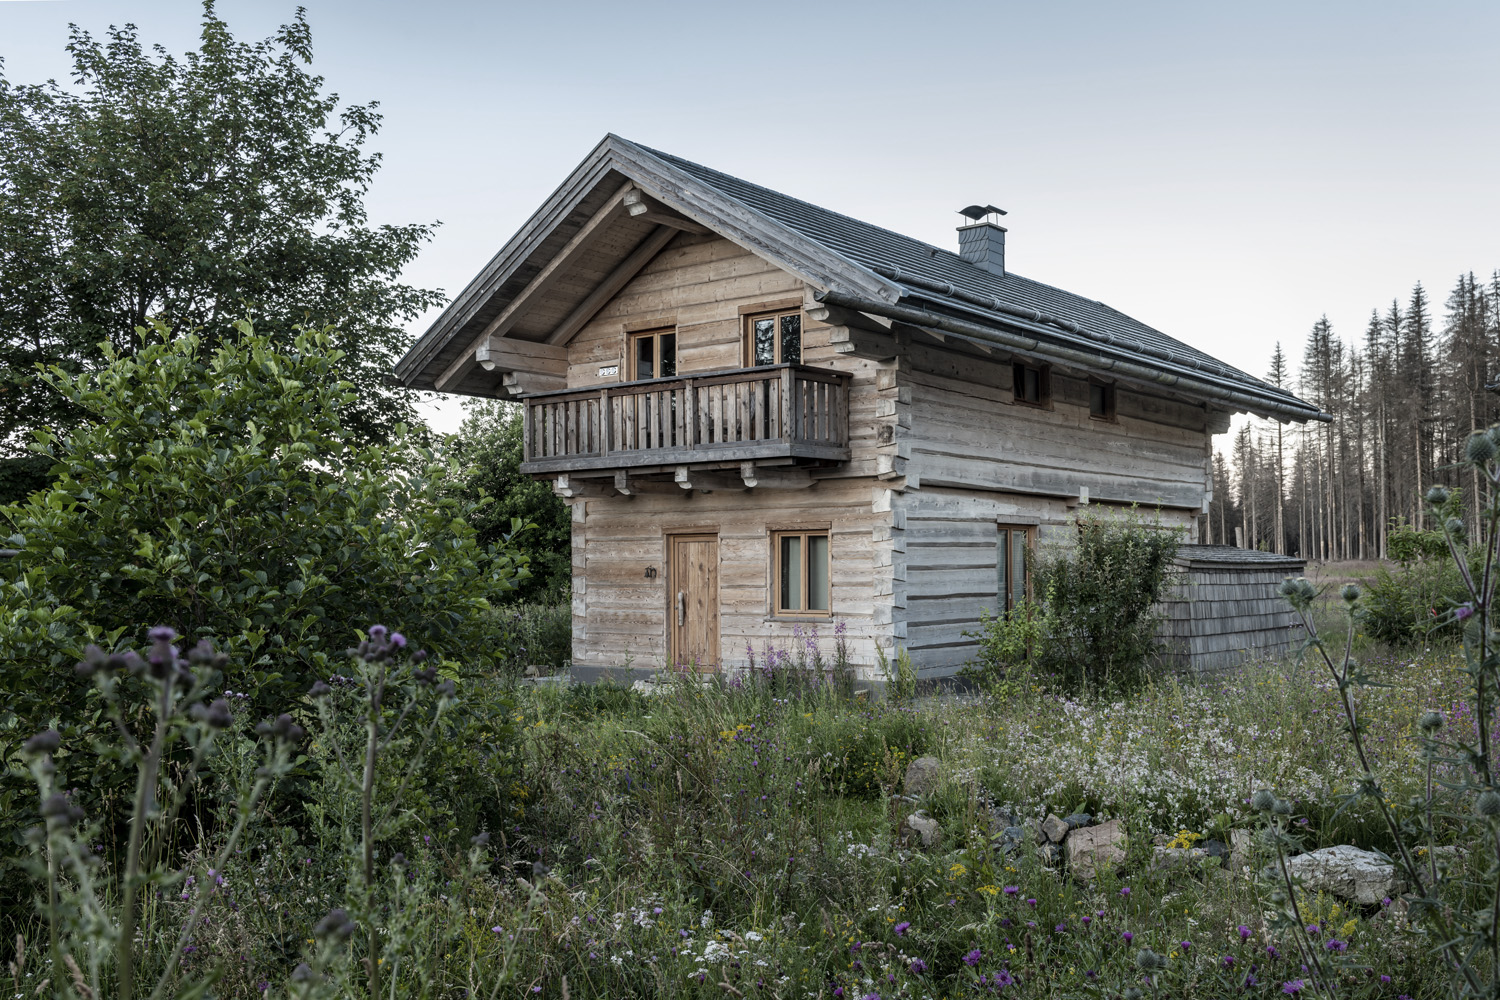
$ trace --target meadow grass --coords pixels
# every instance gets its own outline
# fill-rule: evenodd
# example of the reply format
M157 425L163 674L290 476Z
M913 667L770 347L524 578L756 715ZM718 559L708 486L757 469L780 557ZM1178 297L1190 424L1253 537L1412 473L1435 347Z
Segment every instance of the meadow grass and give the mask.
M1077 701L1028 685L1005 696L936 697L907 705L852 699L826 686L678 680L649 697L624 688L539 686L515 692L517 811L490 839L487 874L468 877L469 844L415 814L399 841L382 845L380 898L395 922L381 951L391 997L944 997L989 992L1030 997L1287 995L1305 978L1293 946L1270 929L1258 854L1232 870L1207 861L1159 871L1153 864L1153 837L1202 840L1258 824L1245 801L1261 786L1293 799L1306 846L1385 846L1377 816L1336 808L1355 771L1328 683L1310 666L1266 662L1202 681L1164 679L1127 698ZM288 975L311 950L336 947L357 963L362 936L324 944L310 931L345 894L351 876L331 832L295 822L262 825L215 877L222 881L183 962L186 970L226 959L215 996L328 996ZM1448 996L1429 943L1405 925L1400 904L1364 908L1312 895L1300 901L1334 965L1341 997ZM1435 706L1463 725L1463 684L1455 652L1440 650L1371 661L1386 686L1360 690L1378 765L1399 808L1411 789L1415 717ZM1122 818L1130 834L1127 863L1087 884L1044 866L1032 848L1004 851L994 807L1032 819L1084 809L1099 819ZM942 761L940 785L921 804L896 798L907 763L924 754ZM920 805L941 822L942 840L925 851L902 837L902 819ZM173 934L186 902L151 899L142 934ZM15 995L31 996L50 969L36 955L12 976ZM489 792L471 773L427 771L422 782ZM1141 968L1143 949L1166 959L1162 969Z

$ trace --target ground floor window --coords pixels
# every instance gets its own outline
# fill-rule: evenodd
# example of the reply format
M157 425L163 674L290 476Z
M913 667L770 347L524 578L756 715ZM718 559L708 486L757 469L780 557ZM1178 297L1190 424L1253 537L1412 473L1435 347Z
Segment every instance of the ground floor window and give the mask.
M829 533L825 531L782 531L773 533L773 557L777 615L827 615L830 610L830 578Z
M1029 595L1029 553L1033 529L1028 526L998 525L997 546L997 565L998 611L1003 614L1008 612Z

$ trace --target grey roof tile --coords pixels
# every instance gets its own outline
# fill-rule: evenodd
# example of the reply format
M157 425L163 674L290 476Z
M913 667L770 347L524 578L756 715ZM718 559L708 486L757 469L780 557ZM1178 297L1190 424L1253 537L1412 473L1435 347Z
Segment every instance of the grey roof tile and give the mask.
M918 278L952 285L961 290L1071 322L1096 338L1135 351L1152 359L1168 359L1187 369L1209 371L1256 394L1279 398L1315 414L1317 409L1297 399L1293 394L1230 366L1103 303L1009 272L999 276L963 260L958 254L812 204L662 151L640 147L695 178L854 262L875 269L895 269ZM897 278L897 282L913 297L931 301L942 296Z

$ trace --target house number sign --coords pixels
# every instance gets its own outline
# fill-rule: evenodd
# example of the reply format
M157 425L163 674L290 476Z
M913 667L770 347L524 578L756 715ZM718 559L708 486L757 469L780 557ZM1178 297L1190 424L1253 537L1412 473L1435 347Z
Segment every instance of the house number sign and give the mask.
M599 366L598 373L598 377L613 376L618 375L620 369L618 365Z

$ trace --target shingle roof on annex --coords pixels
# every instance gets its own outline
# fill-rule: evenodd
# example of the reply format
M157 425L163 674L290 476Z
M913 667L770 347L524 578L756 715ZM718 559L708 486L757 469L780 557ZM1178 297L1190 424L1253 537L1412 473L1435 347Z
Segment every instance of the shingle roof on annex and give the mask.
M1321 416L1316 408L1290 393L1226 364L1103 303L1011 272L999 275L973 265L953 252L812 204L666 152L633 144L717 191L790 228L852 262L871 269L901 286L909 297L941 304L952 297L922 285L950 286L960 292L1042 314L1076 325L1085 336L1081 345L1096 349L1101 340L1142 356L1143 361L1211 373L1254 394L1283 400L1288 406L1304 409L1309 417Z

